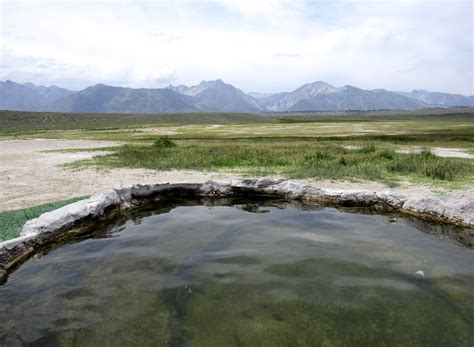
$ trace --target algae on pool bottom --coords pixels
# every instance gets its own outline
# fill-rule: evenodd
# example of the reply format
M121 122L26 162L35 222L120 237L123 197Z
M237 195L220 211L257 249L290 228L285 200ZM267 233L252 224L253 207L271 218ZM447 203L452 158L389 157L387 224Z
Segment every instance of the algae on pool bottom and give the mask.
M0 289L0 345L38 344L55 345L143 345L147 344L238 345L439 345L473 346L474 338L474 253L469 249L419 230L411 219L323 207L295 205L279 201L207 201L168 202L124 214L107 225L99 225L90 237L82 237L30 259L17 270ZM415 274L423 270L425 278Z

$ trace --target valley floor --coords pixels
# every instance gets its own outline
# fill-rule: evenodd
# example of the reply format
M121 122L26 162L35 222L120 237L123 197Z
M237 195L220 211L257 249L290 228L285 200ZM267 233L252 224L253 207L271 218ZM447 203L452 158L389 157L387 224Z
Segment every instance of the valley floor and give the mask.
M92 194L96 192L129 184L138 183L183 182L204 182L208 180L223 181L228 181L239 176L231 173L202 172L177 170L167 171L160 171L137 168L99 168L88 166L76 168L62 166L68 163L109 153L105 151L69 151L59 152L55 150L67 149L112 147L117 142L88 140L39 139L23 139L21 140L6 140L0 141L0 211L18 209L70 198ZM407 182L395 188L399 192L416 193L446 197L467 197L474 198L474 185L469 185L461 189L450 189L446 187L418 184ZM341 181L317 180L318 185L330 188L363 189L379 191L389 188L382 183L362 181L357 182ZM300 181L315 182L308 179Z

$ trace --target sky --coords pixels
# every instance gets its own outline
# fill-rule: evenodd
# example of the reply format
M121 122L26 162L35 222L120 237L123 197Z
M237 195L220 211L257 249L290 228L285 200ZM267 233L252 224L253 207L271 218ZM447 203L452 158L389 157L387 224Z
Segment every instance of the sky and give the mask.
M322 80L336 86L351 85L366 89L380 88L403 91L417 89L474 95L473 78L474 61L473 5L471 0L326 0L322 1L300 0L160 0L151 1L87 0L16 1L0 0L0 79L47 85L53 84L76 90L98 83L128 87L162 87L179 84L194 85L203 80L221 79L245 91L272 92L291 91L305 83Z

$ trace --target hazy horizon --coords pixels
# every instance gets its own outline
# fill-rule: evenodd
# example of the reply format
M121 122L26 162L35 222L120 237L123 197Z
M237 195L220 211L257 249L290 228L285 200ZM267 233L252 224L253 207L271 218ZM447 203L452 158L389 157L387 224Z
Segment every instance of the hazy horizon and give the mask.
M100 83L93 83L80 89L75 89L67 88L61 85L55 84L33 84L37 86L53 87L52 86L68 89L74 92L77 92L98 85L102 84L110 87L119 88L146 89L160 89L172 87L177 87L185 84L170 84L166 86L150 87L132 86L134 87L109 84L98 82ZM274 92L263 92L256 90L244 90L237 85L233 85L222 79L219 79L215 80L204 80L194 85L184 85L187 87L191 87L199 85L202 82L216 82L217 80L221 80L224 84L229 84L243 91L244 93L249 94L255 93L258 94L276 94L284 92L292 92L301 87L305 85L320 82L328 83L334 87L339 88L352 85L334 85L326 81L313 81L304 83L296 88L291 90L282 90ZM33 83L28 81L0 80L0 82L5 82L10 81L16 83L21 84ZM392 92L406 92L408 93L415 90L423 90L415 88L411 90L398 90ZM463 94L457 93L456 94L467 96L472 96L468 94ZM424 90L429 92L440 92L433 90ZM375 88L371 90L383 89L385 88ZM357 86L352 86L353 87L360 88Z
M197 85L203 80L222 80L247 92L273 93L293 90L304 84L321 80L335 86L351 85L364 89L384 89L396 91L410 91L414 89L473 95L473 6L471 1L430 1L426 0L378 1L339 0L335 1L277 0L249 1L242 0L172 1L123 1L101 0L65 1L17 1L7 0L0 3L1 22L0 39L0 80L11 80L21 83L30 82L40 85L53 85L76 90L100 83L114 86L140 88L163 88L171 84Z

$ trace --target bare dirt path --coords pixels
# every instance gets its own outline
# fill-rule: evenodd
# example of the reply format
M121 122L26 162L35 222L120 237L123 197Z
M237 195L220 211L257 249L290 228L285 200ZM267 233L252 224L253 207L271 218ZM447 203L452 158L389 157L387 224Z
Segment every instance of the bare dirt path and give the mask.
M236 174L177 171L164 172L140 169L125 169L97 170L93 168L75 169L61 167L63 164L96 156L98 152L60 153L55 152L45 153L41 151L62 149L107 147L117 144L112 142L81 140L63 140L34 139L30 140L10 140L0 141L0 211L17 209L94 193L99 191L134 183L191 182L204 182L211 179L217 181L227 181L236 178ZM426 186L408 184L403 187L396 187L397 191L416 192L432 195L463 197L474 197L474 187L468 187L462 190L433 189ZM319 181L316 185L328 188L364 189L378 191L388 188L382 184L374 182L357 183L353 182L341 182Z

